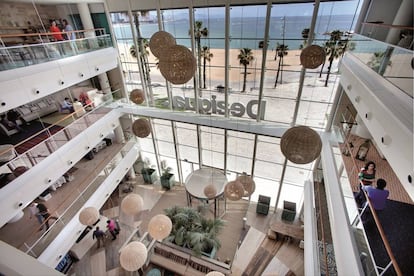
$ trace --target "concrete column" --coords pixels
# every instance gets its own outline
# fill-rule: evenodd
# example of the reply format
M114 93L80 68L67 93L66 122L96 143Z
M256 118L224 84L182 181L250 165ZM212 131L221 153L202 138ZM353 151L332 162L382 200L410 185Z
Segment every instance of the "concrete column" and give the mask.
M392 25L412 26L413 10L413 0L403 0L396 14L393 23L392 21ZM397 45L400 39L400 33L401 29L391 28L388 33L388 34L386 38L386 42L388 43Z
M108 78L106 73L101 73L103 74L98 75L99 82L103 93L106 94L111 94L111 89Z
M84 29L94 29L94 27L91 15L90 14L89 8L87 3L81 2L82 3L78 3L77 6L80 16ZM85 32L85 37L88 38L95 37L95 32L93 31L89 32Z
M351 133L360 137L367 139L371 139L372 137L369 131L365 125L362 119L358 114L356 118L357 125L354 125L352 128Z
M118 143L122 144L125 143L125 139L122 128L123 127L119 126L118 127L114 129L115 138L115 142Z

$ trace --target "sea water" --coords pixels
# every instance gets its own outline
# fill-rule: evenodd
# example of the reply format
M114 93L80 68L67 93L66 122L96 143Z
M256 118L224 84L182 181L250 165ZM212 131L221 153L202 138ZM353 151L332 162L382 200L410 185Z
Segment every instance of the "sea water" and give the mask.
M277 43L288 45L289 50L299 49L300 45L303 43L302 30L310 27L311 21L311 16L287 16L285 17L272 17L270 20L268 49L274 50ZM263 41L265 29L265 17L240 17L238 18L232 18L230 24L230 48L235 49L246 48L255 49L259 49L259 42ZM315 28L315 44L322 44L329 39L329 31L338 30L345 32L352 32L352 28L354 23L354 15L335 15L334 17L328 16L319 16ZM207 46L213 49L224 49L225 18L210 18L203 21L203 27L207 28L209 33L208 37L200 39L202 46ZM177 44L183 45L187 47L191 47L191 42L189 34L189 21L185 19L177 19L164 22L164 30L170 33L176 38ZM117 39L132 39L132 35L129 23L118 23L114 25L114 29ZM145 23L140 23L140 30L142 37L149 39L153 34L159 30L157 23Z

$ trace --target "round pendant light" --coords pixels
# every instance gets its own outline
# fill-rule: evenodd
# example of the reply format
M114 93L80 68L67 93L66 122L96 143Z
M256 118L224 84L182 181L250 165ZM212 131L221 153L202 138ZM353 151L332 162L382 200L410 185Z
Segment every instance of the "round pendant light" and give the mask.
M165 79L174 84L184 84L188 82L194 75L196 68L196 60L193 54L189 49L184 46L180 45L174 45L166 49L165 55L159 62L159 68L161 72Z
M308 69L314 69L318 67L325 62L326 56L325 50L321 46L315 45L311 45L303 49L300 55L300 61L303 67L307 68Z
M234 201L240 200L242 196L243 196L245 191L241 182L237 180L235 180L227 183L225 187L224 193L227 199Z
M150 135L151 131L151 127L150 123L147 119L141 118L136 120L135 120L132 126L132 130L133 132L137 137L144 138Z
M130 100L136 104L142 104L145 100L145 94L143 90L139 89L135 89L131 91L130 96Z
M172 229L172 223L171 219L167 216L162 214L160 214L151 218L148 225L148 231L151 236L155 239L158 240L162 240L167 237L170 233Z
M210 184L208 185L204 188L204 192L203 190L205 196L209 199L213 199L217 194L217 190L215 186L216 185Z
M146 246L142 243L137 241L133 241L121 249L120 256L120 263L121 267L128 271L135 271L142 267L145 264L148 254Z
M248 174L244 174L240 176L236 179L241 183L242 183L244 190L244 196L249 196L253 194L255 190L255 183L253 179L249 176L246 175Z
M176 41L174 37L169 33L164 31L158 31L152 35L149 42L149 46L151 51L154 56L160 59L164 57L166 52L169 47L176 45Z
M143 200L141 196L137 194L129 194L122 200L121 205L121 209L125 214L130 215L135 215L139 213L143 208Z
M308 127L304 126L297 126L291 128L287 130L281 138L280 144L281 150L285 157L290 161L297 164L304 164L309 163L317 159L320 154L322 147L322 142L320 137L318 133L312 129Z
M204 276L224 276L226 275L222 273L217 271L212 271L208 273Z
M79 214L79 220L81 224L88 226L92 226L100 217L99 211L94 207L85 207Z

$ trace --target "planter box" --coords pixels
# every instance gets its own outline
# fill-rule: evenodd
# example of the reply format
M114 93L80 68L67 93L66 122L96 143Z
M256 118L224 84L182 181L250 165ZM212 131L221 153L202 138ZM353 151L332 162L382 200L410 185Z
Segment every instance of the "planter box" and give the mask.
M203 251L202 254L202 256L205 256L209 258L214 259L217 251L217 248L215 247L213 247L211 251L211 252L208 253Z
M161 183L162 187L168 189L168 190L171 189L172 185L173 187L175 182L174 174L169 174L161 176Z
M149 184L153 184L155 182L156 178L156 173L155 169L149 168L143 168L141 171L141 173L143 177L145 183Z

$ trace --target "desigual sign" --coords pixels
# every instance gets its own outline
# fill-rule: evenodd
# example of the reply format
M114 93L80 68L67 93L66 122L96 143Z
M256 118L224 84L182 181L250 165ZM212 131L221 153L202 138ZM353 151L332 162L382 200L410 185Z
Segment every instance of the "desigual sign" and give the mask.
M246 107L243 103L235 102L228 105L229 112L232 116L239 117L243 117L246 113L250 118L255 119L257 118L258 106L259 100L252 100L247 103ZM212 99L200 98L198 101L199 109L205 113L219 114L224 115L225 113L225 101L217 101L215 95L212 95ZM179 96L173 96L172 103L173 108L179 109L190 110L195 110L195 99L187 97ZM262 110L261 114L260 119L264 119L265 110L266 102L262 100Z

